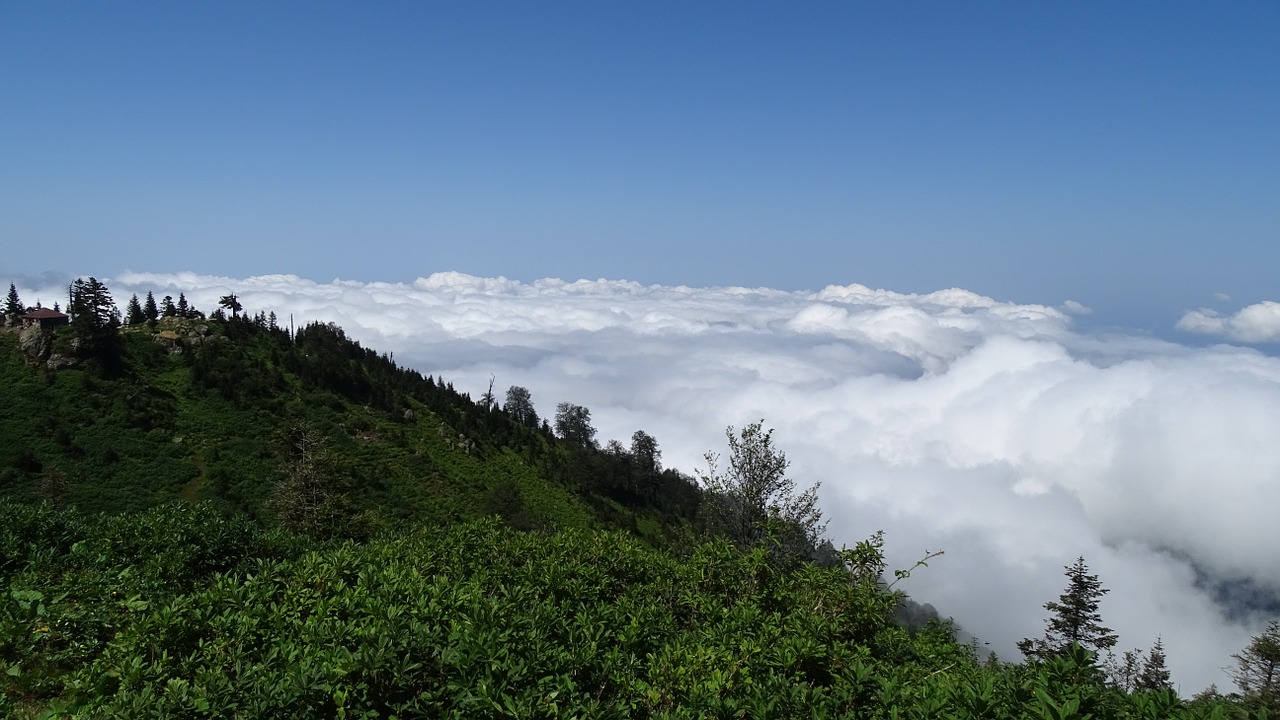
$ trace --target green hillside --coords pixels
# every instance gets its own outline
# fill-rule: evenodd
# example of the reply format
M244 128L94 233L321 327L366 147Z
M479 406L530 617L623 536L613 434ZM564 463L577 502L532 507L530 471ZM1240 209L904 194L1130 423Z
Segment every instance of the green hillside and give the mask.
M167 318L121 329L109 363L94 355L57 369L75 336L70 326L56 331L46 358L24 352L18 332L0 333L0 481L0 493L24 500L48 500L93 512L137 511L169 500L210 501L269 522L279 514L290 484L309 481L325 490L327 505L315 512L335 533L359 536L408 524L442 524L497 514L520 528L624 528L662 543L694 518L699 494L691 482L674 471L642 472L625 453L609 453L557 439L545 423L528 426L492 405L480 405L443 382L395 365L388 357L362 347L333 325L312 324L291 335L261 316L222 319Z
M187 308L148 320L131 301L129 325L91 299L107 295L91 278L77 298L75 322L50 329L6 327L0 340L0 718L1021 718L1045 720L1128 718L1264 718L1280 709L1280 625L1240 652L1239 695L1209 693L1184 701L1171 689L1161 647L1112 657L1116 638L1096 614L1102 585L1081 559L1067 570L1068 590L1050 609L1045 637L1026 640L1025 663L1002 663L957 640L949 622L902 623L911 606L896 586L916 570L886 568L880 533L841 551L821 542L816 497L785 478L786 460L759 423L729 433L730 457L699 483L660 464L656 439L637 431L630 450L617 442L598 448L586 408L560 406L556 432L536 415L525 389L477 401L353 341L334 325L312 324L291 334L270 315L243 316L233 296L209 319Z

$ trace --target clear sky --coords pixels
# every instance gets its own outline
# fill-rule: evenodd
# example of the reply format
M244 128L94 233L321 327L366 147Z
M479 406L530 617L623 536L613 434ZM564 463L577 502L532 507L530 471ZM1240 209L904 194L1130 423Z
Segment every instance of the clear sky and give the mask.
M1094 309L1091 322L1168 334L1184 311L1207 306L1226 312L1280 295L1280 4L1272 2L978 3L736 2L0 3L0 274L194 271L236 277L285 272L316 280L407 281L443 270L528 281L544 277L629 279L645 284L813 289L852 282L909 293L959 287L1003 300L1057 305L1070 298Z

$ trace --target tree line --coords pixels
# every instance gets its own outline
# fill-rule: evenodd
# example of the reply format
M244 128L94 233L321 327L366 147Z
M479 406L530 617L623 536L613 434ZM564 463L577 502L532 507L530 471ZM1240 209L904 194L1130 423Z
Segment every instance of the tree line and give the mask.
M311 323L292 336L276 325L274 314L241 315L244 309L235 294L228 294L210 316L232 338L256 331L284 348L299 348L302 352L282 355L282 365L310 382L333 388L356 401L394 408L395 387L410 388L468 438L493 437L494 447L522 447L551 477L608 497L669 507L678 516L695 517L705 535L726 540L740 553L758 553L779 571L790 572L811 564L840 567L857 576L872 577L888 590L874 540L837 551L826 538L816 485L802 489L788 474L789 462L761 421L726 429L727 457L708 451L705 468L691 478L662 465L658 440L643 430L634 431L627 446L614 439L600 447L588 407L561 401L551 419L540 417L528 388L512 385L498 404L491 389L478 403L445 401L453 392L451 385L398 367L389 356L364 349L331 324ZM1114 657L1118 637L1101 622L1098 602L1107 591L1081 558L1065 568L1069 586L1059 599L1044 606L1050 612L1043 637L1025 639L1017 645L1030 665L1066 661L1087 669L1113 687L1127 693L1167 691L1172 687L1161 640L1146 652L1130 651ZM329 483L334 467L315 429L299 426L293 430L294 462L273 489L272 507L281 526L309 535L332 525L335 517L354 513L343 490ZM204 317L179 294L179 300L131 297L123 320L104 284L91 277L73 282L68 292L72 330L85 352L99 355L109 351L121 325L151 322L163 317ZM1242 708L1280 711L1280 627L1274 622L1237 655L1233 676ZM231 400L245 391L246 357L234 360L235 345L213 344L192 361L196 379L225 390ZM522 517L519 498L491 496L491 506L507 519ZM558 440L560 452L534 453L536 442ZM12 283L4 311L22 306ZM258 393L276 392L268 381ZM1218 693L1213 687L1201 695L1210 699ZM491 436L481 428L497 428Z

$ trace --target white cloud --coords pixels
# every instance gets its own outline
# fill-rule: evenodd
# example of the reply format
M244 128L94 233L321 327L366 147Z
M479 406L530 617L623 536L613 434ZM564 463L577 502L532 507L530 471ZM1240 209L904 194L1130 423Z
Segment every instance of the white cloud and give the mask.
M1074 300L1067 300L1062 305L1062 311L1067 314L1072 315L1089 315L1093 313L1092 309Z
M1200 309L1187 312L1176 325L1177 329L1192 333L1221 336L1230 340L1245 343L1265 343L1280 342L1280 302L1264 301L1243 308L1233 315L1223 315L1211 309Z
M185 295L199 307L211 311L220 295L235 291L248 311L274 310L281 319L335 321L363 343L478 396L495 374L499 386L524 385L545 415L561 400L587 405L604 440L644 429L659 439L666 464L692 472L707 449L724 450L723 428L764 418L793 462L793 474L802 484L818 480L834 541L850 544L883 527L894 567L909 567L927 548L947 554L906 582L907 591L947 612L1010 659L1016 639L1043 631L1044 603L1063 591L1062 567L1082 554L1111 591L1103 603L1104 618L1121 634L1121 647L1148 647L1161 635L1184 693L1230 682L1222 671L1262 619L1229 620L1196 580L1195 568L1217 580L1244 580L1280 592L1280 524L1273 521L1280 494L1280 360L1238 347L1195 348L1135 336L1078 334L1066 314L1081 310L1005 303L956 289L915 296L851 285L797 293L763 289L644 286L629 282L545 280L529 284L445 272L407 284L308 281L292 276L233 278L127 273L108 282L119 300L134 291ZM1261 323L1203 315L1179 326L1257 327Z

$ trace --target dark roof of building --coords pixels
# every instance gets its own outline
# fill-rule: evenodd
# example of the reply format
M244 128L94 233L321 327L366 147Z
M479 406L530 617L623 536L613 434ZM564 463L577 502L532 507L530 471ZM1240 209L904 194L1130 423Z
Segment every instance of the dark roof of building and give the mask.
M48 308L37 308L20 316L25 319L37 319L35 320L46 319L63 318L67 317L65 314Z

